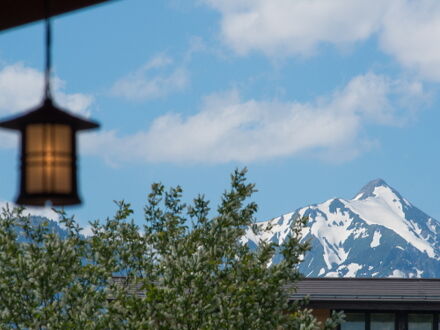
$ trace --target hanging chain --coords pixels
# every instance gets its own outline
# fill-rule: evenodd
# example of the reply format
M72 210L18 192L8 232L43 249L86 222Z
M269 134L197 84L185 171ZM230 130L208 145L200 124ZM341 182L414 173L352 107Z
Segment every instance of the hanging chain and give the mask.
M51 99L51 86L50 82L52 62L51 54L52 42L52 33L51 28L50 15L49 0L44 1L45 6L44 11L45 9L45 18L46 40L45 47L46 52L45 81L45 99Z

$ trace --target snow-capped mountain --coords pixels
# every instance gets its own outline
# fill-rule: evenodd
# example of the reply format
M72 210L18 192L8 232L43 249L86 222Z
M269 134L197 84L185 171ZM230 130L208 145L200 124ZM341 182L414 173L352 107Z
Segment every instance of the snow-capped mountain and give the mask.
M292 222L299 216L305 216L309 218L308 226L303 230L303 240L311 240L312 248L304 257L300 270L305 276L316 277L440 277L440 223L417 208L382 180L378 179L369 183L351 200L335 198L320 204L311 205L274 219L259 223L260 232L257 236L249 229L243 240L253 247L262 240L282 243L289 234ZM273 262L278 262L280 255L274 257Z

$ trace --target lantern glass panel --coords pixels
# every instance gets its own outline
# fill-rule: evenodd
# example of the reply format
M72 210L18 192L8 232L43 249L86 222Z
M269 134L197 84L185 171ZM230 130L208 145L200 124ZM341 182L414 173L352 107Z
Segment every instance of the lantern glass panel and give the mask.
M31 124L26 127L25 151L24 152L26 171L26 176L25 189L28 194L47 194L49 193L62 194L70 193L72 189L72 168L73 164L72 145L72 130L68 125L56 124Z

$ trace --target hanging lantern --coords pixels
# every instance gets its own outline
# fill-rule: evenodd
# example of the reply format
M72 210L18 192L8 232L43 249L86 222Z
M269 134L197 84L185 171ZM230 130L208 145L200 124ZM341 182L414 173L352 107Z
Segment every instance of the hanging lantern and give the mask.
M46 98L41 106L19 117L0 122L0 127L19 131L21 135L21 173L20 192L16 203L23 205L45 205L46 201L51 201L52 205L72 205L80 203L77 187L76 146L76 131L91 129L99 127L97 123L85 120L70 114L55 106L50 98Z
M50 89L50 77L51 61L50 57L51 39L50 21L46 17L46 67L45 96L42 104L26 113L17 117L0 122L0 127L19 131L21 136L20 179L20 191L16 203L22 205L44 206L48 200L53 206L66 205L73 205L81 203L78 193L77 184L77 161L76 132L83 130L98 128L100 126L95 122L89 121L73 115L56 106L52 100Z

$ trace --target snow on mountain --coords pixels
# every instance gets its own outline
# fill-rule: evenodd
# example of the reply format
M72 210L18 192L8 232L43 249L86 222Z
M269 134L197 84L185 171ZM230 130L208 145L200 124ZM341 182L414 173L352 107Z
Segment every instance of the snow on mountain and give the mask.
M253 248L262 241L282 243L290 233L291 224L300 215L310 218L307 227L303 229L303 240L311 240L312 250L305 255L300 267L301 272L306 276L347 277L440 277L440 223L417 208L381 179L370 181L352 200L334 198L322 203L308 206L282 216L257 224L261 232L256 236L249 228L243 240ZM282 256L276 255L272 262L278 262Z

